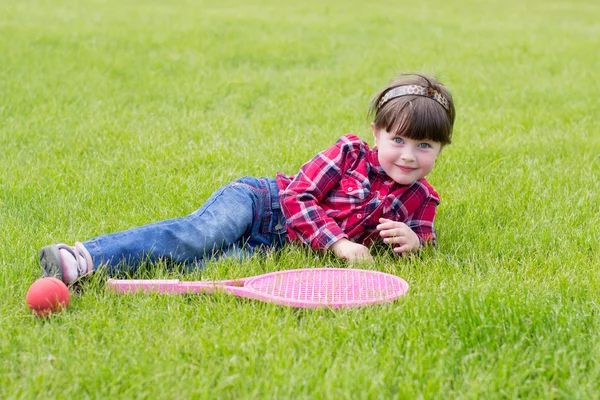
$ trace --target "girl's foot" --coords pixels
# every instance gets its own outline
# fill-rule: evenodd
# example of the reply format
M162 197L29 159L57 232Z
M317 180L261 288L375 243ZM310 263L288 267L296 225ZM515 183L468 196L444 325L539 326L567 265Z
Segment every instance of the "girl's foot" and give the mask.
M83 277L93 273L93 263L89 253L82 243L76 242L75 246L69 246L63 243L59 243L43 247L39 252L40 265L42 269L42 273L44 277L55 277L61 280L67 284L70 284Z

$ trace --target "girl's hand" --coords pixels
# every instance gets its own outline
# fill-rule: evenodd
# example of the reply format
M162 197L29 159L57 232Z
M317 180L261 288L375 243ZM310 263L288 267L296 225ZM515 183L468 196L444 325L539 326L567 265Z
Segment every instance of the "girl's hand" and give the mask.
M362 261L373 260L369 250L366 246L356 243L344 238L334 243L331 247L331 249L337 257L351 261Z
M382 218L380 218L377 228L385 244L391 244L394 252L405 254L411 252L415 252L420 249L421 245L418 237L414 231L404 223Z

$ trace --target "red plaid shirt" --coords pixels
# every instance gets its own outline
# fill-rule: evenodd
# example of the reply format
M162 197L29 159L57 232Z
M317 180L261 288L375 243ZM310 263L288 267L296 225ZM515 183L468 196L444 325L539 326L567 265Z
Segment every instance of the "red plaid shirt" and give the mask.
M278 172L276 180L280 190L279 199L287 224L288 240L298 240L309 245L314 249L325 249L344 237L358 243L368 244L380 238L376 228L381 217L405 223L416 233L422 244L428 243L435 244L436 235L433 224L437 206L440 201L439 196L424 178L409 185L400 185L387 176L378 162L377 151L369 148L368 144L357 137L349 134L341 137L333 146L321 152L302 166L298 174L291 177Z

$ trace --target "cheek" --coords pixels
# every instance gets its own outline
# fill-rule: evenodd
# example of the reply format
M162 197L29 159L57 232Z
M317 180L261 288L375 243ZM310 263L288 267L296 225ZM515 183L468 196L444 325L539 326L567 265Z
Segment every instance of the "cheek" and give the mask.
M426 169L432 169L435 164L437 156L433 155L423 155L420 159L420 166Z
M382 149L379 149L378 155L380 164L390 163L391 161L395 159L395 157L394 152L386 148Z

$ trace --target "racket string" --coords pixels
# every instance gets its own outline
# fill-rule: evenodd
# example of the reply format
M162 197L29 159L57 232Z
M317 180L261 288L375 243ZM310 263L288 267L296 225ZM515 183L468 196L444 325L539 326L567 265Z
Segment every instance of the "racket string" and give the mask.
M325 303L350 302L362 302L376 300L384 300L390 296L395 296L402 289L401 285L395 277L366 270L336 270L314 269L315 270L285 271L290 273L262 277L258 277L247 283L246 287L249 287L261 293L271 296L302 301Z

